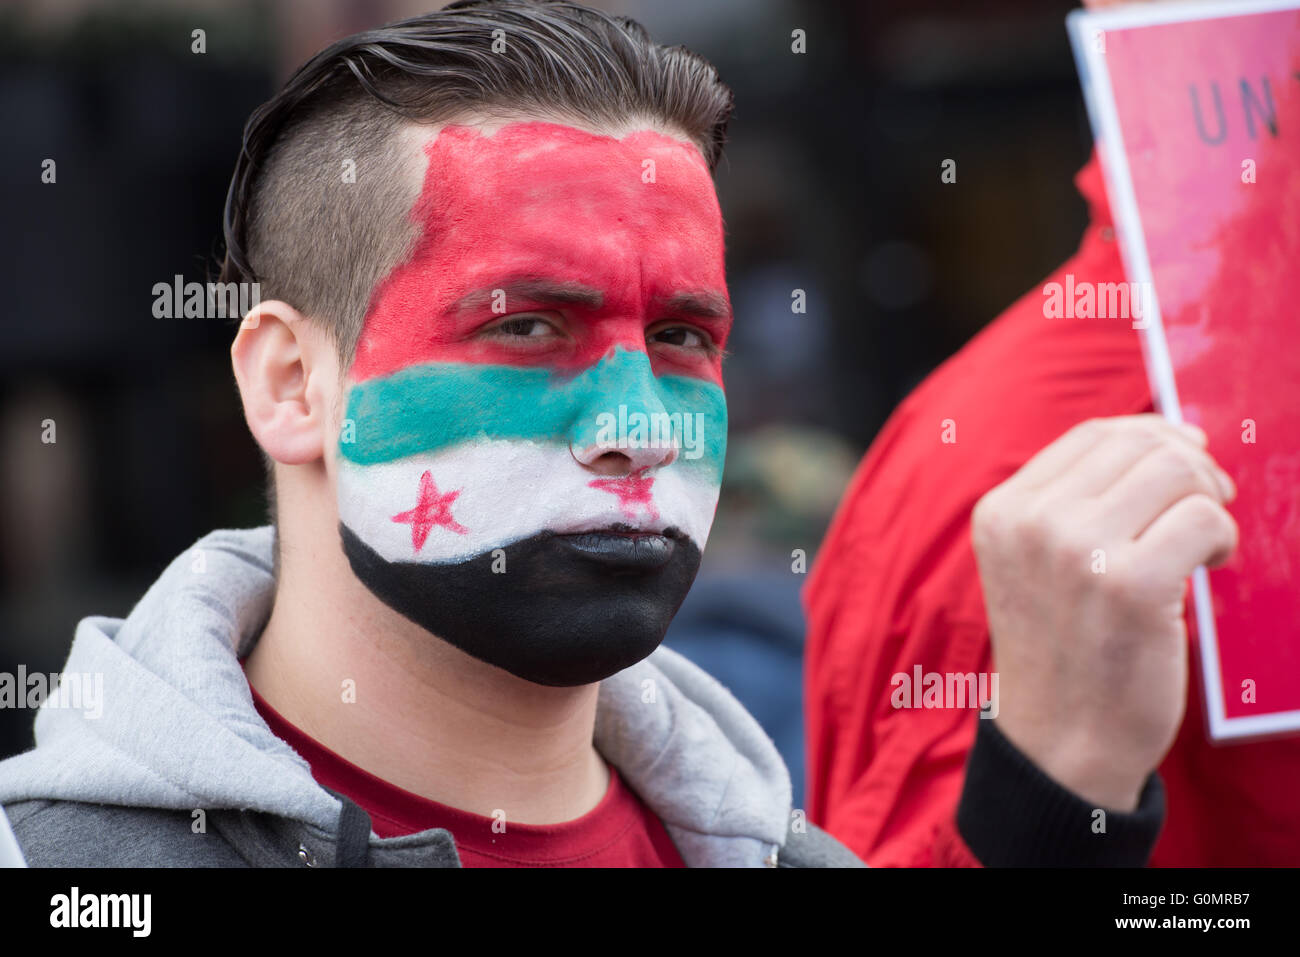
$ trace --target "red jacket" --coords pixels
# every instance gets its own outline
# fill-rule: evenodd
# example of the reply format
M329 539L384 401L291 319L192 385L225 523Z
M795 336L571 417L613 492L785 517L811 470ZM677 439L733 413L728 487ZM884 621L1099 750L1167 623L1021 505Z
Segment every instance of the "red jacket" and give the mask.
M810 817L875 866L937 866L977 864L956 833L954 815L978 715L971 710L896 710L890 705L891 676L920 666L927 673L992 671L988 630L969 532L969 516L975 501L1070 427L1086 418L1140 413L1152 409L1137 333L1126 319L1044 319L1041 285L1024 296L928 378L897 408L860 465L828 533L803 595L809 623L805 679ZM1186 719L1160 771L1167 789L1168 815L1151 863L1158 866L1300 864L1300 738L1211 746L1203 731L1202 692L1194 663ZM1124 278L1096 156L1075 179L1091 207L1092 221L1076 254L1049 281L1123 282ZM940 442L946 419L955 422L956 443Z

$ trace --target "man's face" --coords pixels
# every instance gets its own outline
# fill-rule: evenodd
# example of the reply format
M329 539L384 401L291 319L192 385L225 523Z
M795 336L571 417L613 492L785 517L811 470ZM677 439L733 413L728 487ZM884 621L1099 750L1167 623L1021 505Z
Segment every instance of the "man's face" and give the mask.
M427 142L425 184L411 214L421 232L412 256L376 288L348 377L339 446L338 499L344 548L356 574L380 599L436 635L479 658L539 684L576 685L602 679L652 652L693 581L716 506L727 436L720 356L732 320L724 277L723 227L708 168L695 146L647 128L616 138L546 122L520 121L486 134L467 126L446 126Z

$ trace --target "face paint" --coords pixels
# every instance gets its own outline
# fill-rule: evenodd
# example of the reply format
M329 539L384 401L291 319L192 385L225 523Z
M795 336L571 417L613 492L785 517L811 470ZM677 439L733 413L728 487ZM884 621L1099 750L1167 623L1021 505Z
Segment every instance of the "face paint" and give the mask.
M424 189L412 213L422 232L413 255L376 289L349 377L337 474L343 547L358 578L386 604L465 652L538 684L575 685L599 680L644 658L657 646L694 578L716 506L725 451L726 415L719 356L730 322L724 275L722 222L706 165L694 147L646 130L617 139L553 124L522 121L487 136L466 127L446 126L429 145ZM624 452L623 469L608 475L583 466L606 449Z

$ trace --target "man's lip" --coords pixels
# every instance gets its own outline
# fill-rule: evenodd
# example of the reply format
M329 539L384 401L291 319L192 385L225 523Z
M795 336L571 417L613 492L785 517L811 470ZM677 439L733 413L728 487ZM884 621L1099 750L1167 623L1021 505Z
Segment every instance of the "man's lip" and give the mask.
M583 532L556 534L554 539L564 546L597 563L630 570L653 570L662 567L671 560L682 535L677 529L667 529L660 533L627 526L610 526L605 528Z
M577 520L559 523L551 526L550 531L558 535L567 535L592 533L656 534L679 540L686 537L677 526L668 525L661 517L651 520L644 519L637 524L619 521L611 522L607 516L597 519Z
M681 530L674 526L661 527L657 525L651 526L636 526L628 523L616 522L603 525L599 527L566 531L558 534L574 535L579 534L605 534L630 536L637 535L650 535L664 537L675 540L684 540L685 536Z

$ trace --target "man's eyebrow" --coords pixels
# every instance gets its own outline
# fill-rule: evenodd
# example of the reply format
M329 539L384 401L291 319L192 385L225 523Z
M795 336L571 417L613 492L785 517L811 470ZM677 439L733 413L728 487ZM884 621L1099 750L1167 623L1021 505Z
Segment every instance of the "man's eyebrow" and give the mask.
M731 309L726 297L719 293L710 291L701 292L678 292L669 296L656 298L655 304L672 312L706 318L731 318Z
M524 278L508 281L494 287L475 290L463 296L454 303L452 309L457 312L473 309L492 304L497 297L503 294L508 304L513 297L530 302L559 305L578 305L597 309L603 304L603 294L600 290L577 283L540 278Z

